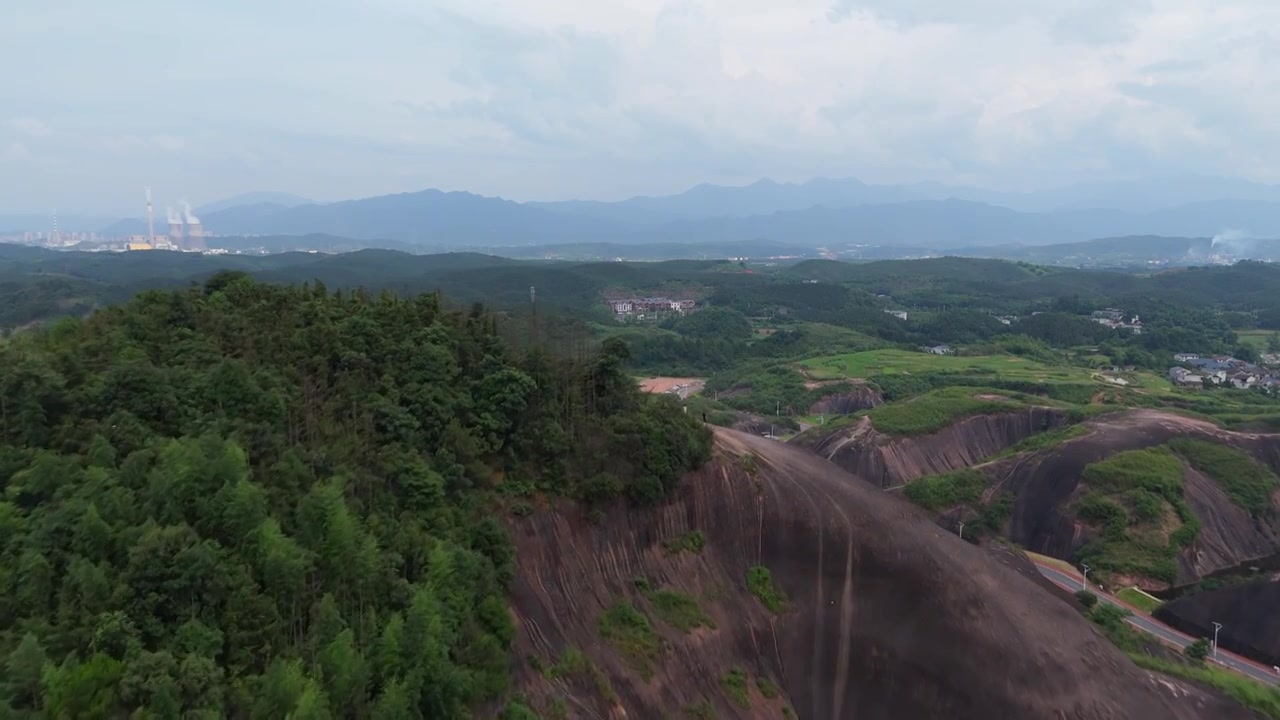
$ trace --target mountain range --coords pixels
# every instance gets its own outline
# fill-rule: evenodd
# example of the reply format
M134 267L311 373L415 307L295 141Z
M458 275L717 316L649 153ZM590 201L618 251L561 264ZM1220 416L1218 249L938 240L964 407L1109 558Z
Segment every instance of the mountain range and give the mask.
M1089 184L1042 192L1002 192L937 184L871 185L856 179L817 179L797 184L763 180L744 186L701 185L674 196L632 198L616 202L572 201L523 203L469 193L428 190L323 204L311 203L292 195L252 193L200 208L205 229L220 235L301 235L321 233L368 241L379 240L441 248L501 247L576 243L662 243L766 241L813 246L844 247L862 245L949 248L1014 244L1033 246L1129 235L1214 236L1225 232L1244 237L1280 237L1280 186L1212 178ZM141 220L120 221L102 229L108 236L143 232Z

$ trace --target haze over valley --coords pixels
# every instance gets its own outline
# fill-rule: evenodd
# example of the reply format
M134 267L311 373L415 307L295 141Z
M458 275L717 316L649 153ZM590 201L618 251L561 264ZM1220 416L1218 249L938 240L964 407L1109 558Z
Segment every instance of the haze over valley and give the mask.
M1254 0L1007 2L1003 0L705 0L508 3L491 1L65 2L15 6L0 34L0 482L0 716L7 718L322 720L883 719L1280 720L1280 149L1275 132L1279 4Z

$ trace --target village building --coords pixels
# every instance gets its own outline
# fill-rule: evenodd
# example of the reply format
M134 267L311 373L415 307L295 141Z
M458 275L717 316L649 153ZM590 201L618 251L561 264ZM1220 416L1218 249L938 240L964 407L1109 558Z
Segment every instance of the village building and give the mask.
M1203 387L1203 377L1183 367L1174 367L1169 370L1168 375L1170 381L1180 387Z

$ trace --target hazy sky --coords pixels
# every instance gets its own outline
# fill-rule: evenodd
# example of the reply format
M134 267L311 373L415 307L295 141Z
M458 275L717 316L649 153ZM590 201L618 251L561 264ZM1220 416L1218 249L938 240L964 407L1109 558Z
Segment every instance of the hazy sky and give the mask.
M152 184L161 204L184 194L197 204L246 190L285 190L325 200L436 187L525 199L600 198L678 191L699 182L742 183L764 176L793 181L823 174L888 183L926 179L1008 188L1054 186L1084 179L1193 172L1280 181L1280 3L1275 0L785 0L278 0L53 0L11 3L0 32L0 211L67 209L118 211L138 205L142 185Z

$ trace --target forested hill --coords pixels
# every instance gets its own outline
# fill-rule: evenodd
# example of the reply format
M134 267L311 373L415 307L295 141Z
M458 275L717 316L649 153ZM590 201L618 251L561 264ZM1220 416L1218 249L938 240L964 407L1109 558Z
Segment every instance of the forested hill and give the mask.
M238 274L221 274L182 292L145 292L129 304L14 337L0 347L0 558L0 692L5 718L453 718L505 693L513 631L506 596L514 552L499 517L552 494L598 503L625 494L635 503L655 500L710 455L707 432L663 398L642 397L621 369L626 347L608 342L597 356L578 362L509 354L483 309L447 313L434 295L411 298L258 284Z

